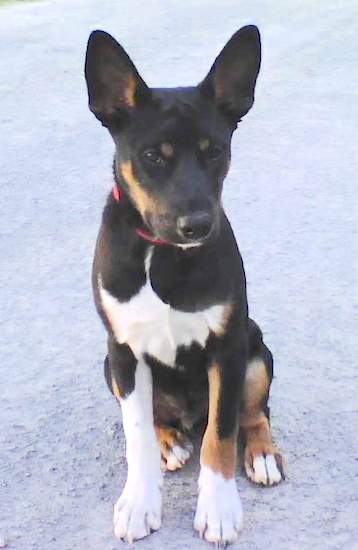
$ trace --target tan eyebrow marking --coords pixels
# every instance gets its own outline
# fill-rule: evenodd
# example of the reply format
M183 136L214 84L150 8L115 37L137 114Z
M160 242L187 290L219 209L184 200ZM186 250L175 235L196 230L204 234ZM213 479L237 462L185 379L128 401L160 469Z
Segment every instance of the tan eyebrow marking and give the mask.
M205 151L209 148L210 144L210 140L208 138L204 138L199 141L199 149L203 152Z
M173 147L170 143L164 142L163 142L160 147L160 149L163 155L167 158L172 158L174 154L174 150Z

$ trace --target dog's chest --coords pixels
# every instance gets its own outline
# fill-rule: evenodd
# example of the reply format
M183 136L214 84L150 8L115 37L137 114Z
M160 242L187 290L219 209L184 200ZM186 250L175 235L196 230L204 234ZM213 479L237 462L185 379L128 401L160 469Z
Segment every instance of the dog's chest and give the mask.
M175 366L176 353L179 346L189 346L195 342L204 348L210 332L220 333L224 325L225 305L215 305L203 310L192 313L183 312L175 309L162 301L154 291L151 284L149 274L149 261L147 261L147 277L146 284L128 302L120 302L106 290L102 286L99 279L99 287L102 307L105 312L118 343L129 345L138 360L145 352L168 366Z

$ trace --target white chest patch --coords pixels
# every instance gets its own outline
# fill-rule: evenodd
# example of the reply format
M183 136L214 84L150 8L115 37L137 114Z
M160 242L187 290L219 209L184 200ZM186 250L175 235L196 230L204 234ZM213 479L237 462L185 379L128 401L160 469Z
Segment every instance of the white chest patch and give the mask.
M138 360L144 353L148 353L163 363L169 366L174 366L177 346L190 346L194 341L204 347L210 331L218 333L222 330L225 322L225 305L215 305L204 310L192 313L181 312L164 303L152 289L149 276L149 269L152 251L147 255L146 265L147 279L146 283L135 296L126 302L120 302L102 287L100 274L98 281L102 306L106 314L118 343L129 345Z

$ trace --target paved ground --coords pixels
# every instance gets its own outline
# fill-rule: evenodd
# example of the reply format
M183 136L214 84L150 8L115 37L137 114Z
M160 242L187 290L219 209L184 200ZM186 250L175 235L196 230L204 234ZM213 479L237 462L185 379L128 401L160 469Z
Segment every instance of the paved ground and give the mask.
M88 31L99 26L115 34L130 52L149 84L166 85L195 83L205 74L219 48L240 25L255 21L263 31L264 57L255 108L240 126L233 146L233 167L226 187L225 200L246 264L251 313L261 324L276 358L276 376L272 399L273 426L290 466L288 480L280 486L267 490L252 486L241 474L237 475L247 521L238 547L247 550L356 550L358 546L357 276L357 232L358 8L355 0L251 2L238 0L166 2L63 0L47 3L0 7L0 112L1 200L0 233L1 333L0 532L10 547L19 550L109 550L126 547L112 537L112 506L125 480L124 444L117 407L106 390L101 371L106 339L91 302L90 263L102 205L111 186L112 143L88 111L82 68ZM195 537L192 527L198 467L197 454L185 471L165 476L164 521L161 531L135 546L139 550L177 550L209 548Z

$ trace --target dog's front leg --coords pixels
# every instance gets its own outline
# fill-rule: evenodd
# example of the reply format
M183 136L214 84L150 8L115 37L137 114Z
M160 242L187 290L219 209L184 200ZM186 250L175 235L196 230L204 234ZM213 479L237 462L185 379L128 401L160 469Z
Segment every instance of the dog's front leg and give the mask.
M162 481L160 466L160 451L154 428L153 417L152 376L150 369L143 360L136 361L133 354L128 346L121 346L110 340L109 347L109 364L112 388L121 405L124 431L126 440L126 452L128 467L127 480L122 493L114 508L114 519L115 533L118 538L125 539L131 542L149 535L152 530L157 530L161 524L161 493L160 489Z
M211 362L208 372L209 384L209 407L208 422L202 444L200 458L199 494L194 526L205 539L220 545L225 545L236 540L242 527L242 507L236 485L235 476L237 457L238 412L240 393L242 387L245 370L246 350L244 345L242 349L237 349L228 356L226 353Z

